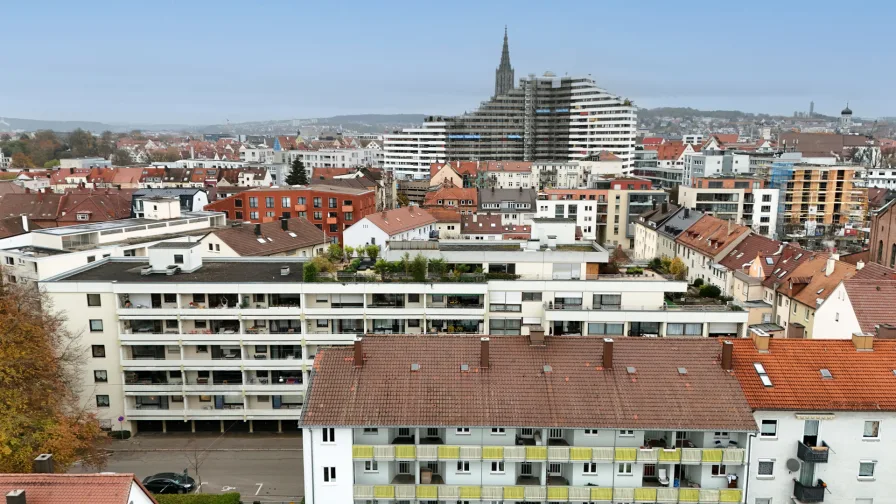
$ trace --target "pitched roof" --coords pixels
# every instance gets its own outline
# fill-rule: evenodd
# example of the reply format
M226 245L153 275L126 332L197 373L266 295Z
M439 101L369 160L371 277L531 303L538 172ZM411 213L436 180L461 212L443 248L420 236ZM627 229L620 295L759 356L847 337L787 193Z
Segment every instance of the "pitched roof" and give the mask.
M520 188L514 189L498 189L492 188L487 190L483 190L479 192L479 204L490 203L500 203L505 201L509 201L523 203L530 203L530 208L533 212L536 207L537 191L534 189L524 189Z
M459 206L461 201L470 201L473 203L463 203L466 205L476 205L478 200L477 191L475 188L465 188L454 186L446 186L444 185L433 191L428 191L424 197L424 206L444 206L446 201L457 201ZM437 203L440 201L444 203Z
M532 162L520 161L488 161L485 165L484 170L487 172L531 172ZM480 170L484 169L480 165Z
M654 227L662 224L662 222L669 218L678 211L680 207L674 204L668 203L665 205L666 211L663 211L664 206L662 204L639 215L639 221L653 223Z
M657 229L658 233L670 238L675 239L699 220L703 215L701 211L684 208L679 208L666 219Z
M461 219L460 211L454 207L435 207L431 208L427 208L426 211L435 218L437 222L448 222L459 223Z
M511 234L516 236L521 235L531 234L531 226L525 225L502 225L501 214L479 215L461 215L461 234Z
M675 240L680 243L706 255L714 257L733 242L750 233L750 229L745 226L731 223L710 215L704 215Z
M611 428L755 431L755 423L737 381L720 368L718 342L701 338L665 338L650 340L623 337L615 339L612 370L602 368L603 337L545 337L545 346L530 346L527 336L491 336L489 368L480 368L480 338L467 336L393 335L387 337L369 336L363 340L364 362L362 367L354 367L352 347L331 347L318 352L301 423L306 425L385 426L537 426L576 428ZM411 371L412 363L419 364L419 370ZM461 364L469 365L469 371L461 371ZM627 366L636 368L633 374L626 372ZM679 374L679 367L686 368L687 374Z
M255 225L249 224L244 224L227 228L209 233L216 236L241 256L268 256L326 243L327 239L325 233L307 220L302 218L286 219L288 226L288 231L284 231L281 227L281 221L277 221L260 224L260 237L255 235Z
M735 246L733 250L718 262L732 271L741 270L749 263L755 259L758 254L772 254L778 251L783 247L784 243L759 235L755 235L751 234Z
M793 243L787 243L779 254L769 256L763 256L763 261L767 257L771 257L773 262L771 271L762 283L766 288L776 288L776 283L780 284L787 281L796 268L800 265L816 257L821 256L827 257L829 254L815 252L804 249ZM764 272L767 267L764 265Z
M689 144L684 144L680 142L672 142L651 146L650 147L657 151L657 160L678 160L684 152Z
M851 279L844 282L844 286L855 315L863 332L874 333L877 326L883 324L896 325L896 312L893 308L893 301L896 297L896 280L873 281L865 280Z
M423 226L435 223L436 219L424 209L414 206L400 208L371 214L364 217L372 224L376 226L385 232L390 236Z
M788 280L778 287L777 291L782 294L810 307L817 307L819 299L825 301L841 282L854 276L856 272L856 267L850 264L834 260L834 271L829 275L825 275L828 255L819 255L801 264L793 270Z
M127 504L132 485L136 482L153 504L158 504L154 498L132 474L105 474L0 474L0 493L5 495L14 490L24 489L28 504Z
M665 139L662 137L644 137L642 140L642 145L656 145L664 143Z
M749 404L755 410L856 411L896 411L896 377L893 372L896 355L896 340L873 340L874 351L857 351L851 340L770 339L768 353L760 353L749 339L735 339L733 343L733 373L739 382ZM767 388L761 382L753 363L761 363L772 384ZM826 379L821 376L820 369L829 369L833 378Z
M720 144L724 144L735 143L738 141L739 135L737 134L712 134L711 136L715 138Z

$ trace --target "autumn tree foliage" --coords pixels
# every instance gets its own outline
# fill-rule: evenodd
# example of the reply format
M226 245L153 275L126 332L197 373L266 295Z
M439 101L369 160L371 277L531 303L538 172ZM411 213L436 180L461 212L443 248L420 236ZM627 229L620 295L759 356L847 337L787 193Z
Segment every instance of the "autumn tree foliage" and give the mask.
M71 333L66 327L64 315L53 311L48 298L32 286L5 284L0 291L0 473L30 472L33 458L42 453L53 453L56 471L63 472L78 460L98 470L106 463L102 444L107 437L100 428L96 416L80 397L79 385L86 352L80 341L80 335Z

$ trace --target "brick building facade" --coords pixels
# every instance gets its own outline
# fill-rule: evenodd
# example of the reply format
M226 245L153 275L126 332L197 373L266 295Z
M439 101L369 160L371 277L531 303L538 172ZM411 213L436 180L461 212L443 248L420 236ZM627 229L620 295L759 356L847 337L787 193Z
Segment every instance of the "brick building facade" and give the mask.
M870 249L869 260L884 266L892 268L896 267L896 211L894 211L894 204L892 201L871 216L871 226Z

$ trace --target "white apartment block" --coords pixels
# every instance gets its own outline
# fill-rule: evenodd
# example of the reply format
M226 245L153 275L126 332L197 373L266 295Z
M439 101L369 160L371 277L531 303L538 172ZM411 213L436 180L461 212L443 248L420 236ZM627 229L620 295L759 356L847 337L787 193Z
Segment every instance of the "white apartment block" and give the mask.
M240 160L250 163L264 163L273 162L274 158L274 151L273 147L268 147L264 145L253 147L252 146L242 145L239 150Z
M396 179L419 180L428 180L430 173L430 164L435 163L444 163L446 159L446 135L445 122L426 122L423 127L403 129L400 133L388 134L383 136L384 169L393 173Z
M102 157L83 157L81 158L73 158L61 159L60 162L59 169L67 169L71 168L76 169L112 167L112 162Z
M621 159L623 169L630 169L633 165L637 126L637 116L635 107L629 100L620 98L599 87L589 78L571 78L571 85L569 127L569 158L573 161L595 155L605 150L613 153Z
M485 171L485 176L490 186L499 189L512 189L521 188L526 189L533 188L537 188L537 176L535 176L532 169L515 169L511 170L501 168L503 163L494 164L497 169L491 170L492 164L490 162ZM517 163L507 163L516 165Z
M704 140L704 135L700 133L695 133L691 134L684 134L682 137L682 142L686 144L691 144L702 145Z
M890 168L870 168L865 171L865 182L867 187L891 189L896 189L896 169Z
M761 182L748 180L699 180L704 187L687 186L683 185L679 187L678 200L679 205L711 215L721 219L750 227L755 233L772 238L776 236L777 228L778 203L780 191L776 189L766 189L758 187Z
M746 154L741 154L723 151L707 151L696 153L685 153L683 161L683 174L682 185L687 186L692 185L692 180L696 178L709 177L720 175L726 175L745 174L750 172L750 156Z
M288 165L300 158L310 177L312 168L345 168L378 167L382 166L384 158L384 152L378 148L347 148L341 149L295 150L281 151L275 154L275 161Z
M596 241L600 235L600 226L606 226L607 203L605 195L597 195L597 200L554 200L541 196L537 202L536 219L568 219L571 225L573 223L581 229L583 240Z
M538 189L574 189L587 186L590 172L586 170L585 164L581 162L534 162L532 165L532 171L534 187Z
M384 502L487 502L492 503L545 502L655 503L670 502L743 503L750 440L757 428L736 379L712 362L720 349L717 342L702 339L653 341L634 338L558 338L535 335L512 337L365 337L349 348L328 349L317 360L302 418L305 498L308 504Z

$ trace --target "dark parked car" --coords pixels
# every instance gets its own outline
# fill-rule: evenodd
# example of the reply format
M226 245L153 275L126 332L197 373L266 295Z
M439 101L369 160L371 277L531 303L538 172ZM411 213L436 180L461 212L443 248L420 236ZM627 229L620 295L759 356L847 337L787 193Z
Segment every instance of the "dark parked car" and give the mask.
M158 494L180 494L189 493L195 490L195 482L193 478L181 473L159 473L154 475L146 477L142 483L150 492Z

